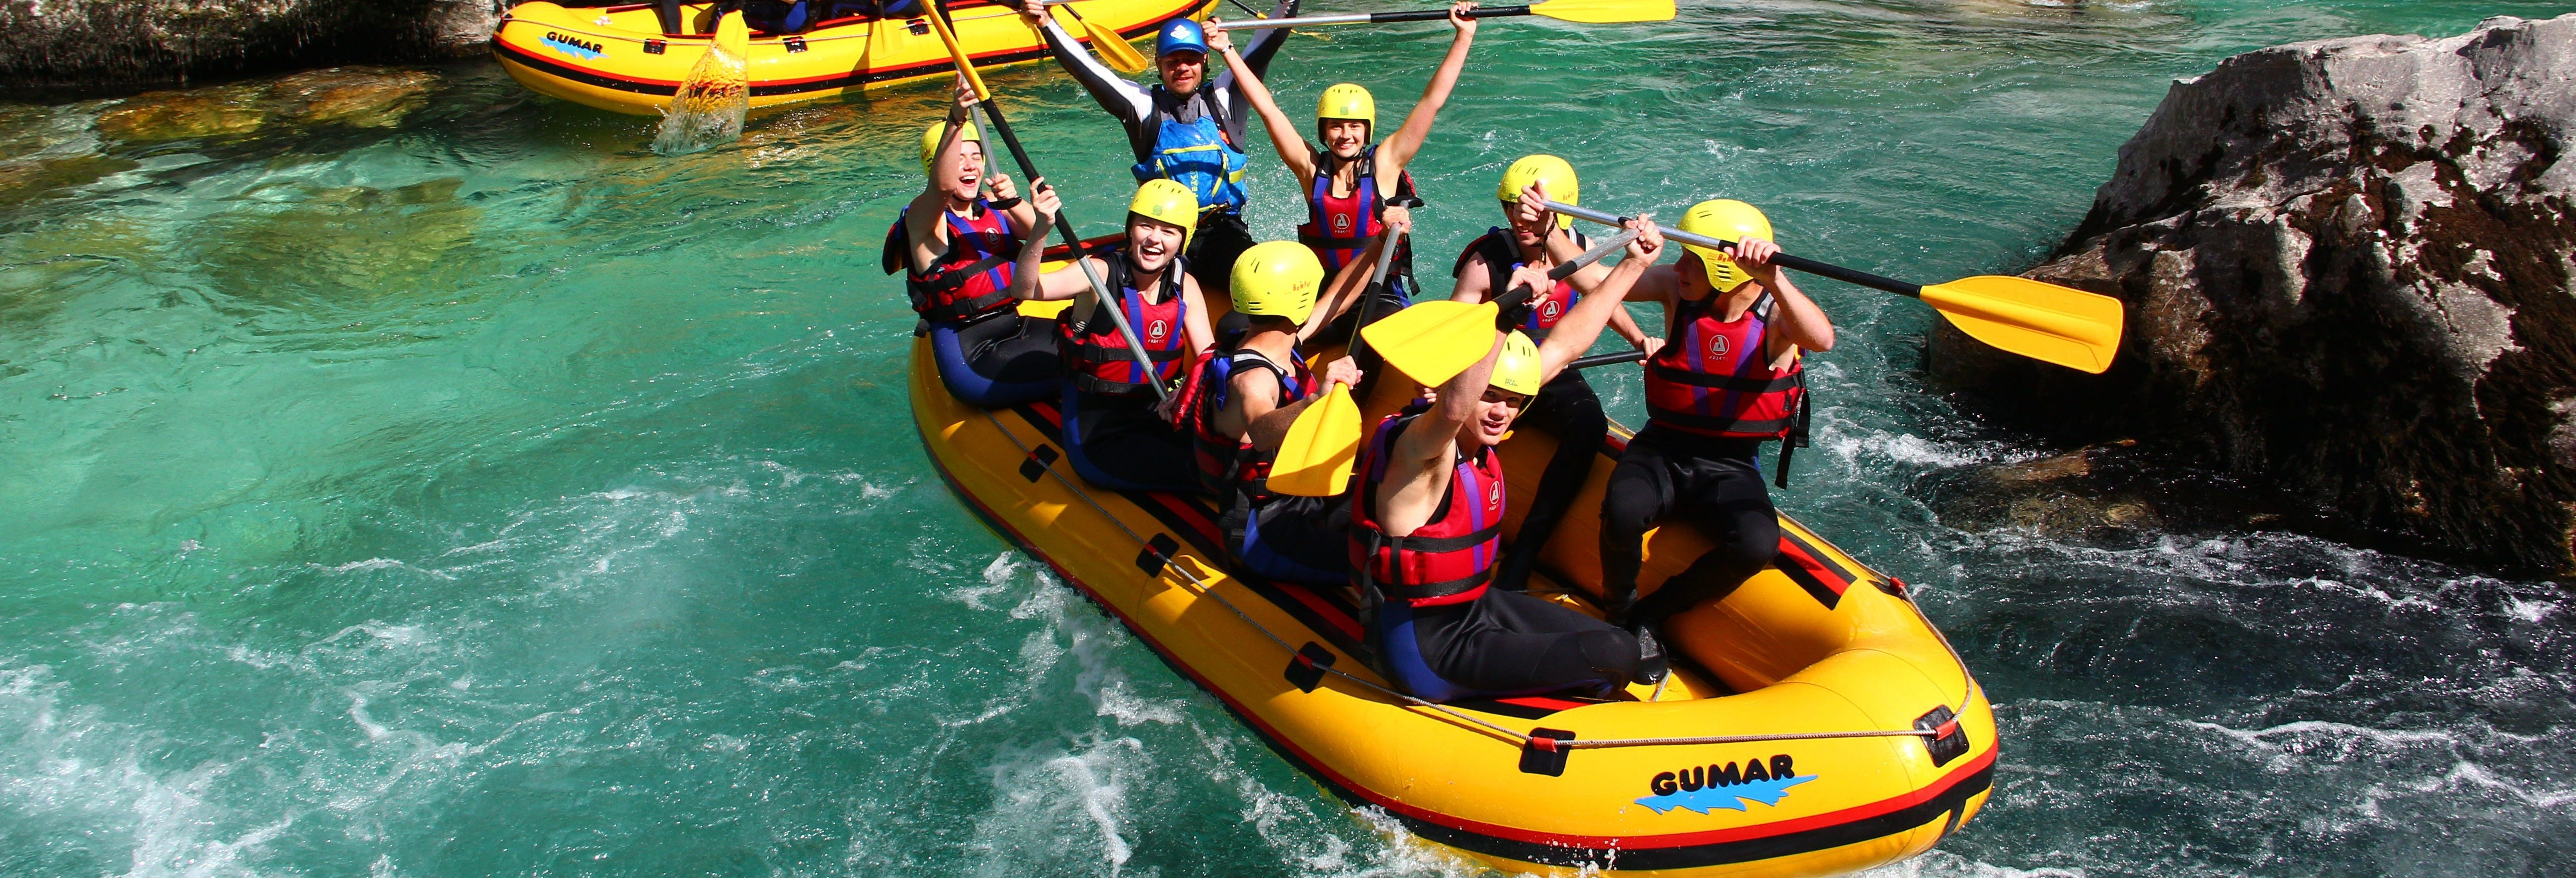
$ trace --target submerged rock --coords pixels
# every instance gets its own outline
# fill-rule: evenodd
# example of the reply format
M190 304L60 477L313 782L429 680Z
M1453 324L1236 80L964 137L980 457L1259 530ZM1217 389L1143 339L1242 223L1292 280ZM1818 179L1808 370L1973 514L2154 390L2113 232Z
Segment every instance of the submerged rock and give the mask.
M152 142L250 134L272 124L328 124L355 127L393 127L425 104L439 77L426 71L373 67L348 67L307 72L263 82L253 82L187 90L150 92L125 99L100 114L95 128L103 137L124 142Z
M490 0L371 0L352 4L309 0L240 0L213 4L198 0L46 0L0 3L0 89L78 88L183 83L190 77L213 77L354 63L406 62L470 55L482 49L496 24L500 5Z
M2179 83L2121 153L2118 168L2060 254L2028 276L2122 298L2129 319L2120 362L2105 376L2086 376L2001 355L1945 328L1930 343L1935 382L1988 399L2005 418L2073 440L2140 434L2228 473L2280 486L2335 519L2510 567L2576 572L2576 267L2575 164L2561 162L2576 116L2576 15L2541 22L2499 17L2451 39L2377 36L2286 45L2228 58L2212 74Z

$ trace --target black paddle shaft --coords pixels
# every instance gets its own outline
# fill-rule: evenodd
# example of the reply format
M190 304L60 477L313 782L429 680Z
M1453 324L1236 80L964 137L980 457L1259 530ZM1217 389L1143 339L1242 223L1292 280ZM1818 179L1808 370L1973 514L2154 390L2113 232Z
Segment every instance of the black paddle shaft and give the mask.
M1380 13L1371 14L1368 19L1370 23L1389 23L1446 20L1449 14L1447 9ZM1525 16L1533 14L1531 6L1483 7L1470 10L1464 15L1468 18L1477 19L1500 17Z
M1567 368L1579 370L1601 366L1612 365L1643 360L1647 355L1643 350L1631 349L1630 350L1582 357L1569 362Z

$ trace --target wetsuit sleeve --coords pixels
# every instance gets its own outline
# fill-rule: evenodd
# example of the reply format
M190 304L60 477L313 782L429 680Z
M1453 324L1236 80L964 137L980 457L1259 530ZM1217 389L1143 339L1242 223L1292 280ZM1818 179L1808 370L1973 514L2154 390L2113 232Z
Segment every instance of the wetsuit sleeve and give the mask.
M1100 61L1084 46L1064 32L1059 23L1050 18L1041 31L1060 65L1080 83L1102 107L1129 127L1131 135L1152 115L1152 100L1150 91L1120 76Z
M1234 71L1228 70L1216 80L1221 113L1220 121L1228 135L1237 143L1244 142L1252 113L1251 104L1237 85ZM1268 66L1285 43L1292 28L1256 30L1257 35L1239 53L1254 76L1266 78ZM1297 13L1301 0L1279 0L1269 18L1293 17Z

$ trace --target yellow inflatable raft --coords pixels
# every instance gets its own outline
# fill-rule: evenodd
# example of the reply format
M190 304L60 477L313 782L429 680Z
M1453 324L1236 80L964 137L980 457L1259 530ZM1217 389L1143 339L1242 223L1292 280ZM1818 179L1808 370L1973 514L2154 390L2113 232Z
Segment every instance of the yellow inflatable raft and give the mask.
M501 20L492 38L493 54L517 81L539 93L607 110L650 116L664 109L712 39L713 23L708 2L683 5L683 17L693 34L664 34L651 4L567 8L545 0L516 4ZM955 69L950 54L923 18L884 21L852 18L825 22L799 35L755 34L749 46L750 105L764 107L946 75ZM979 67L1031 60L1050 54L1045 44L1011 6L983 3L957 3L950 8L958 38ZM1215 0L1080 0L1069 5L1086 19L1131 38L1148 34L1169 18L1203 16Z
M1790 876L1840 874L1921 854L1974 814L1987 797L1998 750L1991 707L1957 655L1907 597L1903 583L1866 567L1784 515L1781 561L1724 599L1673 618L1667 638L1714 679L1678 667L1662 691L1640 684L1615 701L1522 697L1431 706L1392 692L1371 669L1350 590L1271 582L1227 569L1213 510L1200 497L1101 490L1079 480L1064 460L1054 403L985 410L955 400L937 378L928 339L915 340L910 393L924 447L946 481L983 519L1103 606L1335 795L1395 815L1412 833L1508 871ZM1542 568L1573 591L1534 579L1530 588L1588 613L1597 581L1597 516L1566 517ZM1511 493L1531 491L1554 446L1546 434L1525 429L1502 445ZM1660 582L1706 548L1705 539L1676 525L1650 535L1645 583ZM1625 431L1610 438L1578 509L1595 508ZM1517 532L1521 504L1512 503L1505 533Z

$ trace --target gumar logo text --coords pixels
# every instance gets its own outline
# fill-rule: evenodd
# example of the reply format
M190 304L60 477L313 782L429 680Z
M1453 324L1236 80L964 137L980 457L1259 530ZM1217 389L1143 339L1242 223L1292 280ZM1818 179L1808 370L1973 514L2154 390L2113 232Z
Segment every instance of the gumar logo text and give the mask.
M1661 814L1677 808L1708 814L1719 809L1747 811L1746 801L1774 807L1787 795L1789 788L1816 779L1815 775L1797 775L1792 757L1783 753L1764 760L1694 766L1656 774L1647 783L1652 795L1634 800Z

